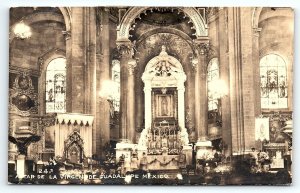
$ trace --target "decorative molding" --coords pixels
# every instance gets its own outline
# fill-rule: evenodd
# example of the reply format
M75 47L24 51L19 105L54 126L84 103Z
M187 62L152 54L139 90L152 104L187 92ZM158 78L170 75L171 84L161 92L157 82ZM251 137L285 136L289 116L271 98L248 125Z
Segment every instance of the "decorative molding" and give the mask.
M128 41L125 41L121 42L116 42L117 46L117 48L121 57L127 56L132 57L134 56L134 49L135 45L132 42Z
M151 31L151 33L147 33L144 35L150 35L148 36L144 36L143 39L139 39L136 44L137 45L137 49L138 51L136 53L138 57L140 53L146 52L145 53L150 56L154 56L158 55L162 46L167 46L166 49L170 56L172 56L176 58L181 62L186 57L188 57L193 54L193 44L192 39L186 39L182 36L177 33L173 34L177 31L159 30L157 31ZM153 33L156 32L158 33Z
M162 83L166 81L162 80L169 77L171 76L171 75L177 78L177 80L181 79L185 81L186 77L185 72L184 74L183 68L180 62L174 57L169 55L166 51L167 49L165 45L162 45L160 54L159 55L151 59L148 63L145 68L145 71L142 77L143 80L147 80L148 78L153 79L151 78L156 77L159 79L163 79L161 80L159 81Z
M52 114L47 114L47 116L43 116L39 118L39 123L38 121L39 126L45 127L49 127L55 125L56 121L56 114L54 113ZM44 131L44 128L43 129Z
M60 124L66 124L70 123L71 124L75 124L75 121L78 125L82 124L85 125L89 125L89 126L93 125L94 117L95 116L85 114L67 113L63 113L65 114L58 114L57 117L57 122Z
M66 58L66 51L58 48L53 48L44 53L40 56L38 58L37 62L39 66L39 75L46 71L46 68L51 60L56 58L63 57L61 58Z
M29 116L32 114L37 114L38 112L38 97L36 92L32 84L32 82L31 78L28 73L29 72L19 72L14 81L12 88L10 89L9 96L9 103L10 113L15 113L21 116Z
M167 43L170 43L168 44L177 43L172 40L174 39L178 36L188 44L187 46L191 47L192 49L193 45L193 41L192 38L180 30L179 30L175 28L164 27L160 27L158 28L153 29L149 30L148 28L148 31L144 33L140 36L139 37L136 44L137 46L138 47L150 37L152 37L159 36L157 37L167 36L167 34L172 37L168 38L172 41ZM162 44L168 45L164 42L160 43ZM171 47L175 48L174 46ZM159 43L161 42L157 42Z
M197 55L208 55L208 54L210 50L210 45L208 41L207 42L203 42L195 43L194 44L195 51Z
M83 146L84 142L81 137L79 133L76 131L75 131L69 135L65 141L65 149L68 149L71 145L72 143L77 142L77 144L81 146L83 150Z
M34 76L38 77L39 75L39 70L31 69L22 67L15 65L10 64L9 68L9 72L12 73L18 74L25 73L32 75L30 76Z
M152 9L154 8L146 7L133 7L128 10L125 14L120 23L120 24L117 29L117 41L121 41L128 40L129 38L129 32L132 28L132 25L136 18L140 18L140 14L144 13L145 14L147 10ZM183 12L186 16L190 18L190 19L189 23L193 23L194 27L192 28L196 30L196 33L194 34L197 38L203 36L207 36L208 32L207 27L203 18L198 12L195 8L187 7L183 7L179 8L175 8L173 9L178 9L179 12Z

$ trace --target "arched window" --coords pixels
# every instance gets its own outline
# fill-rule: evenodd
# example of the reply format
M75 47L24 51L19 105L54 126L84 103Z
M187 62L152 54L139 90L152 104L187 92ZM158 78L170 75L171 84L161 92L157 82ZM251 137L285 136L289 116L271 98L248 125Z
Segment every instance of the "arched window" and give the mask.
M207 72L207 83L208 101L208 109L209 111L218 109L218 96L213 92L217 89L213 87L217 86L216 85L215 83L219 80L219 65L218 58L214 58L212 59L211 59L208 65Z
M64 58L55 58L48 64L46 72L46 113L61 113L66 112L66 59Z
M114 111L118 111L119 113L120 103L120 61L118 60L113 60L112 63L112 81L114 82L116 93L113 94L112 102L113 102Z
M261 99L261 108L266 109L288 108L287 97L287 73L286 64L282 57L278 55L274 54L269 54L260 59L260 77Z

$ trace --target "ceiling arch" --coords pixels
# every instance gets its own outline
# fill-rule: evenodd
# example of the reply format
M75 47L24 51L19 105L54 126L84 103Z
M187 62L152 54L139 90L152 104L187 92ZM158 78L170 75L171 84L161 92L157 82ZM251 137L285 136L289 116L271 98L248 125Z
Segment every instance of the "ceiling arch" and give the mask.
M56 22L65 24L65 27L66 31L71 31L71 22L72 24L71 17L71 12L70 8L66 7L59 7L59 9L61 12L61 14L56 13L52 12L38 12L30 14L24 17L23 17L21 21L28 25L31 25L38 22L48 20ZM15 34L11 32L13 31L12 30L18 22L10 26L9 42L11 43L14 38L15 38Z
M131 26L135 19L139 17L141 13L145 13L148 10L152 8L148 7L134 7L132 8L131 8L126 12L119 25L117 28L117 41L121 42L122 41L129 41L129 31L131 30ZM190 22L192 22L196 31L195 35L196 35L197 38L203 36L207 36L208 32L207 27L203 18L202 17L195 8L184 7L180 8L175 8L183 12L186 16L190 18Z

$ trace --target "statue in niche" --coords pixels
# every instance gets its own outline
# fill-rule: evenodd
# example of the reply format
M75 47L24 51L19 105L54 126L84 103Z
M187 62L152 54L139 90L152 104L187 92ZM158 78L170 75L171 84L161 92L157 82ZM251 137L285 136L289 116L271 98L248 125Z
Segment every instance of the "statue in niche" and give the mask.
M162 116L168 116L168 101L166 96L163 96L161 100Z

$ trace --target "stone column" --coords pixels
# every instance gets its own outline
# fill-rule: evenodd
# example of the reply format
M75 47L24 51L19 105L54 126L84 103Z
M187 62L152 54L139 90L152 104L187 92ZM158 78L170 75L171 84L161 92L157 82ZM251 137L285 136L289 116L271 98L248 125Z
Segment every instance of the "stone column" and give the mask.
M208 47L208 38L204 38L199 40L196 43L197 55L197 59L193 61L194 69L196 74L195 75L195 104L199 103L197 104L195 108L195 117L196 129L198 136L198 140L202 141L207 140L208 131L207 130L207 114L208 110L207 95L206 76L207 72L207 65L206 54Z
M260 88L260 65L259 46L259 34L262 29L263 28L254 27L253 30L253 34L252 59L254 67L253 71L254 71L253 75L254 79L255 88ZM253 89L254 92L258 92L255 95L255 115L257 116L261 114L261 96L260 89Z
M180 81L177 87L178 97L178 124L181 129L185 129L185 114L184 116L185 111L184 104L185 104L184 99L184 91L185 93L184 81L181 82Z
M92 83L95 75L94 70L96 61L95 60L96 42L95 35L96 31L95 26L94 8L87 8L77 7L72 10L72 29L63 32L66 39L66 57L67 65L66 85L67 83L66 92L66 106L67 112L80 113L87 113L91 114L93 106L93 88Z
M75 113L84 113L85 93L85 66L86 64L85 57L86 49L85 51L84 39L86 34L84 33L85 25L84 27L85 9L83 8L77 7L72 10L72 20L73 18L72 27L72 31L71 40L68 40L67 45L67 101L67 111ZM69 41L71 41L71 46L69 42ZM71 53L69 51L71 47ZM71 59L70 61L70 57L71 54Z
M185 97L184 92L185 94L185 88L184 83L186 80L186 75L182 74L182 76L176 81L178 81L177 85L178 99L178 124L181 129L181 140L183 148L182 151L186 156L186 164L189 165L192 163L192 148L189 144L188 133L186 128L185 127Z
M251 37L251 39L253 34L252 21L247 18L251 18L253 13L253 9L247 7L240 7L242 8L237 8L235 13L237 20L237 26L239 26L236 38L240 37L240 45L237 45L237 50L240 49L240 56L238 56L240 61L239 70L241 74L240 77L240 83L241 87L240 94L240 99L239 99L242 103L239 108L242 113L238 115L242 115L241 128L241 137L245 142L241 145L244 149L244 155L251 151L251 147L255 146L255 137L253 134L255 131L255 117L260 114L256 114L260 111L260 102L257 102L257 99L260 95L259 70L259 60L258 53L253 54L253 42L248 38ZM257 61L253 61L253 57L257 57Z
M96 143L95 143L97 155L105 156L104 150L105 144L110 142L110 114L109 116L110 107L107 96L100 96L101 93L106 86L105 83L111 79L110 76L110 42L109 19L109 14L108 9L105 8L98 10L100 14L99 13L98 18L102 22L97 25L101 25L102 27L100 31L98 31L99 34L97 38L99 45L97 47L98 51L97 53L96 80L95 78L96 84L96 89L97 87L96 96L97 101L96 104L96 114L94 128L95 139Z
M241 38L240 33L241 35L240 26L240 13L239 8L228 8L228 47L229 71L230 87L229 85L230 93L230 106L231 118L232 143L232 155L239 155L243 153L245 148L244 128L243 109L242 81L241 62L242 62L241 57ZM248 138L254 138L253 132ZM251 64L247 64L248 66ZM251 91L253 91L253 87Z
M144 91L144 95L145 99L144 98L145 108L145 129L147 130L151 128L152 119L151 102L151 82L149 81L145 81Z
M133 99L128 98L128 86L129 84L128 77L130 70L128 70L129 62L130 61L132 61L132 54L133 56L132 49L132 43L128 40L129 41L121 42L117 42L117 44L121 57L120 62L121 72L120 79L121 77L120 94L120 137L121 141L125 142L129 142L128 123L129 120L127 119L128 113L128 104L126 104L132 100ZM129 78L131 82L134 82L134 78L132 74L130 78Z
M133 141L134 135L134 124L135 126L134 113L134 79L133 70L136 65L136 61L132 59L133 53L133 45L129 40L124 42L117 42L118 48L121 55L120 63L121 69L121 83L120 87L121 91L120 96L120 142L116 144L116 160L119 161L120 156L124 155L126 160L131 160L131 151L134 147Z
M132 142L135 143L135 97L134 90L135 92L134 85L134 69L136 66L136 60L132 59L129 59L127 69L128 67L128 74L127 79L128 77L127 84L127 131L127 139Z
M65 31L64 34L66 42L66 79L66 99L67 99L71 98L72 94L72 60L72 44L71 31ZM72 100L66 100L66 112L72 112ZM44 107L44 104L43 105ZM44 108L45 110L45 107Z
M211 141L208 141L208 121L207 123L208 115L207 117L208 111L207 88L206 84L207 64L206 56L209 46L209 42L208 37L203 37L196 40L195 42L197 57L196 59L193 59L193 63L195 72L195 105L196 103L195 110L195 123L196 131L198 139L196 145L197 152L196 155L196 159L199 159L206 152L210 150L212 146Z
M262 28L258 28L257 26L255 27L253 27L252 44L252 59L254 68L253 69L253 80L254 88L252 92L255 93L254 98L255 103L254 108L255 117L258 117L261 113L261 102L260 83L260 57L259 50L260 52L259 45L259 35ZM261 142L259 141L255 141L255 147L256 149L260 149L261 147Z
M222 44L219 44L219 60L220 78L226 85L228 90L229 88L229 71L228 50L228 39L227 20L226 22L227 14L227 8L219 8L219 15L218 32L218 36L219 42L222 42ZM220 101L219 105L221 105L222 128L222 134L223 152L226 156L230 156L232 153L232 149L231 120L231 111L229 111L230 107L230 102L229 89L228 91L228 96L223 97L218 101Z

